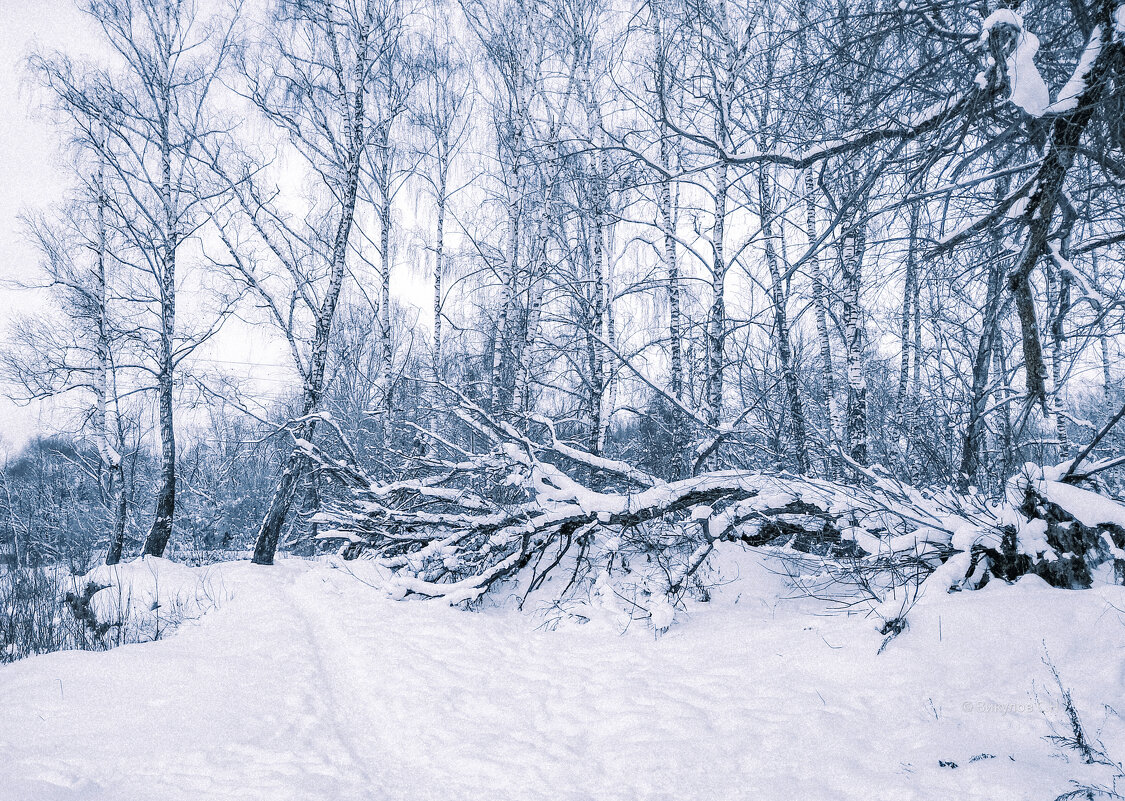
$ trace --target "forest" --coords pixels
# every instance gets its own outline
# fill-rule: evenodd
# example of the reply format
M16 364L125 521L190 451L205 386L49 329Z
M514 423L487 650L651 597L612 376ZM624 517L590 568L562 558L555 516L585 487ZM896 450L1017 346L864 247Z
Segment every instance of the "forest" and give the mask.
M438 600L459 610L538 609L554 627L585 624L610 606L656 638L696 624L693 610L730 591L720 565L760 552L799 597L875 623L875 647L890 654L934 595L982 589L979 616L1010 614L1001 591L1081 592L1118 611L1125 561L1125 4L1104 0L79 0L96 40L73 52L31 45L21 66L38 114L50 120L70 187L48 206L25 208L18 225L37 259L7 267L8 283L36 305L0 315L0 390L13 404L51 409L38 430L0 463L0 595L36 611L7 617L7 657L128 642L127 626L98 616L111 568L144 585L143 564L228 570L253 593L305 561L356 574L392 601ZM1124 750L1088 734L1051 656L1038 653L1070 716L1059 741L1113 777L1072 791L1125 798ZM66 624L49 624L51 603L69 608ZM512 797L545 797L530 784Z
M977 5L652 2L614 9L595 2L283 2L265 11L240 4L106 1L87 4L100 32L104 61L87 63L58 52L32 52L27 63L73 165L73 189L52 208L27 210L23 224L42 257L18 269L20 283L50 297L48 312L10 318L2 361L7 393L21 403L62 396L55 429L41 432L3 467L2 536L17 565L65 560L81 568L131 555L254 547L254 561L270 564L278 548L410 549L392 532L458 527L475 511L526 517L528 499L548 498L535 471L560 470L586 492L622 493L730 472L956 491L982 503L1001 498L1027 465L1054 466L1112 496L1120 487L1123 305L1121 11L1111 3L1001 8L985 16ZM545 522L544 542L575 538L578 527ZM641 514L663 518L671 495Z

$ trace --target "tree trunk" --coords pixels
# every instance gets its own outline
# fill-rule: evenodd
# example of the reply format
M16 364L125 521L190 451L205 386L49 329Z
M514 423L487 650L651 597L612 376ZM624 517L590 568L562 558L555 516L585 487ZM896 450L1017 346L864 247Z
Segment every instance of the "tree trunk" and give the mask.
M864 327L862 323L860 302L862 261L865 247L865 209L861 206L858 217L844 237L842 245L842 260L844 284L843 309L848 391L846 417L846 439L850 459L862 465L867 465L867 412L866 385L863 368Z
M278 539L294 497L299 478L306 464L306 456L295 448L290 454L266 515L260 527L252 559L253 563L261 565L273 565ZM311 435L310 429L302 428L301 433L305 435Z
M813 303L820 357L822 390L825 397L828 422L828 441L830 445L839 441L841 424L836 394L831 344L827 323L827 295L819 253L813 252L810 257L811 262ZM805 172L806 214L806 234L810 249L816 247L817 238L816 217L815 182L812 167ZM834 474L833 459L829 457L829 475Z
M112 360L110 346L109 294L106 265L107 249L107 216L108 198L106 193L104 165L99 154L99 167L94 181L98 191L96 215L96 288L98 295L98 326L95 350L96 366L95 390L97 409L98 443L101 464L106 477L106 489L113 520L109 540L110 544L105 559L106 566L118 564L122 557L127 506L121 453L111 442L110 412L108 399L111 381Z
M123 471L119 463L115 472L116 476L112 485L113 491L114 525L108 552L104 563L111 566L120 563L123 555L124 537L128 511L128 500L126 492Z
M528 412L533 404L531 388L536 345L539 336L546 290L546 275L549 270L550 257L548 251L551 234L550 228L559 217L557 202L559 186L559 159L558 122L548 124L550 132L544 168L546 187L543 203L535 211L535 239L530 248L528 272L528 307L524 334L519 343L516 358L517 375L513 393L513 405L523 412Z
M962 491L966 491L976 478L980 465L981 450L984 431L984 408L988 398L988 387L990 370L999 324L999 308L1003 283L1004 266L1002 246L997 240L994 245L988 273L985 304L982 317L982 326L973 365L972 383L968 422L963 440L961 458L958 474L958 483Z
M173 531L176 500L176 449L173 410L174 374L174 348L176 297L175 277L177 241L176 221L171 181L171 148L169 127L171 116L171 89L165 84L163 99L161 141L161 197L164 215L161 249L159 370L157 374L158 386L159 424L161 443L161 465L154 519L144 546L144 555L162 556Z
M827 323L827 302L821 260L817 252L816 199L817 194L814 167L809 166L804 172L804 186L806 210L806 232L810 253L810 265L812 277L812 297L820 357L821 385L825 400L828 429L826 438L829 449L826 472L829 478L837 474L838 460L832 452L832 446L840 441L841 424L836 392L831 345ZM811 77L808 34L811 28L808 0L798 0L798 57L802 75ZM814 130L821 122L813 112L809 119L810 129Z
M1011 415L1011 409L1009 403L1004 403L998 411L999 419L999 439L1000 463L997 470L1000 479L1001 487L1009 475L1014 455L1014 434ZM1005 400L1012 396L1012 391L1009 373L1005 362L1002 331L998 326L993 352L996 373L999 379Z
M775 330L779 360L786 392L796 460L799 474L807 474L809 470L809 461L804 413L797 375L793 364L786 307L787 299L782 283L774 241L773 222L774 212L766 167L761 167L758 172L759 214L764 242L766 260L771 279Z
M909 378L911 363L913 308L919 303L918 293L917 256L917 238L919 222L919 207L916 203L911 205L905 279L901 318L901 355L895 412L895 427L898 433L899 452L904 464L906 460L909 437L906 427L906 408L908 401Z
M1111 400L1111 390L1112 386L1110 364L1110 344L1105 323L1105 308L1098 308L1098 316L1097 335L1101 353L1101 368L1103 383L1103 400L1107 402ZM1091 255L1092 270L1094 286L1100 289L1099 261L1095 251Z
M706 419L709 424L718 425L722 413L726 323L724 293L726 270L724 247L727 198L729 189L728 178L729 165L725 160L721 160L717 170L714 204L712 286L712 300L708 320L708 334L706 392Z
M1064 358L1065 344L1064 320L1069 310L1070 302L1070 277L1065 273L1060 271L1057 290L1054 286L1055 282L1054 269L1048 269L1048 302L1053 311L1051 319L1051 375L1052 383L1050 395L1051 399L1051 412L1058 442L1058 460L1064 459L1069 455L1070 449L1069 440L1063 408L1063 376L1062 363Z
M517 112L520 116L520 122L513 134L512 145L513 159L507 214L507 241L504 260L500 275L500 297L495 330L491 369L491 407L495 412L503 405L505 364L509 347L515 297L513 286L518 272L522 190L522 145L523 128L522 124L523 110L517 97Z
M441 317L442 299L442 286L444 266L444 230L447 194L448 156L443 152L439 166L435 252L433 308L433 372L435 381L441 382L444 378L442 343L442 321ZM441 397L439 388L435 387L434 399Z
M672 161L668 126L661 122L659 133L659 166L664 171L659 182L658 213L663 242L662 258L666 276L669 305L670 373L671 393L678 401L683 397L683 369L679 273L676 250L676 224L673 197ZM655 45L655 81L659 84L658 93L664 95L665 61L663 32L659 7L653 2L650 13Z
M358 172L358 154L356 154L353 171L349 179L334 248L331 281L319 313L314 338L313 350L305 383L302 417L307 417L315 412L322 394L330 332L344 274L347 245L353 220ZM307 458L298 443L290 454L267 512L259 529L252 561L257 564L272 565L281 530L291 506L300 476L307 463ZM315 420L307 420L299 425L295 434L296 439L311 442L315 431Z
M583 79L587 122L587 137L593 150L592 166L593 170L593 237L592 248L593 288L591 329L594 335L591 342L590 389L591 433L589 446L591 453L601 453L604 446L605 430L606 361L607 315L606 214L607 195L604 172L604 151L599 145L598 124L600 116L590 77L591 66L587 61Z
M174 292L169 285L172 281L165 279L162 293L167 298L162 301L160 354L160 369L158 376L159 427L161 436L161 455L159 484L154 519L144 547L144 555L162 556L172 533L176 501L176 452L173 410L173 354L172 331L174 323ZM169 247L165 262L166 275L174 274L174 256Z
M1021 331L1028 401L1041 403L1044 413L1048 413L1047 376L1030 278L1040 258L1046 251L1054 217L1067 175L1071 167L1082 136L1112 82L1113 63L1120 57L1117 48L1101 46L1086 75L1083 91L1071 109L1053 117L1045 154L1032 182L1033 188L1021 218L1026 230L1023 247L1008 281L1008 287L1014 298ZM1113 28L1112 3L1100 3L1098 7L1095 31L1098 36Z
M391 332L391 314L390 275L393 263L392 242L392 211L393 193L391 183L393 176L393 169L390 136L390 122L383 127L383 133L379 146L382 152L379 176L381 203L379 210L380 228L380 254L381 260L379 304L380 381L382 393L381 404L384 414L382 427L384 449L390 444L391 414L393 403L392 379L393 363L393 346Z
M357 56L353 78L353 98L341 97L343 119L350 121L350 128L346 131L349 150L343 168L345 180L339 219L333 245L329 285L317 314L312 350L304 382L303 419L315 412L322 395L330 334L346 268L347 250L354 219L359 176L365 144L365 96L366 90L368 19L358 30ZM255 564L266 565L273 564L280 533L293 500L298 481L307 459L298 441L291 453L259 530L252 559ZM316 419L305 419L298 427L296 437L312 442Z
M681 293L679 269L676 248L676 221L671 174L671 157L667 131L663 130L661 135L660 148L661 167L667 172L660 182L659 206L660 224L663 236L662 258L664 263L669 309L669 320L670 388L672 396L678 401L682 401L684 396L683 333L681 314ZM676 406L671 409L672 421L672 448L674 453L681 454L675 478L685 477L690 468L684 447L688 439L687 424L684 413Z

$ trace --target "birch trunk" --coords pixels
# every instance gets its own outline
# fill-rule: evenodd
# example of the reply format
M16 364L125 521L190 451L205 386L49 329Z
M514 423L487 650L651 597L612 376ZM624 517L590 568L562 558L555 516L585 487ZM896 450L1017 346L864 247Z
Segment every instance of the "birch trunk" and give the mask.
M676 228L675 212L673 201L672 161L668 126L661 121L659 132L659 165L663 172L659 182L658 208L660 229L663 237L662 259L666 277L669 306L669 340L671 393L676 400L683 400L683 369L680 288L675 236ZM655 44L655 80L658 84L658 94L664 96L665 60L663 31L658 7L653 2L650 14Z
M1011 472L1011 466L1014 455L1014 434L1011 413L1011 406L1007 403L1003 403L997 413L999 417L999 439L1000 461L998 470L1001 486ZM1002 330L998 327L993 351L995 368L1001 387L1003 397L1006 401L1013 393L1011 385L1009 372L1006 365L1004 354Z
M842 262L844 278L843 307L847 377L846 441L850 458L861 465L867 465L867 410L866 385L863 368L864 331L860 308L862 263L865 246L865 231L864 210L862 206L858 214L859 218L845 234L842 245Z
M812 276L812 292L821 366L821 379L829 423L828 440L830 444L839 441L841 428L839 409L836 397L836 386L831 344L827 322L827 312L828 304L821 259L817 253L813 252L810 257ZM805 171L806 217L806 234L810 249L815 248L817 241L815 182L812 169Z
M1060 273L1057 280L1058 286L1054 286L1056 281L1053 269L1048 269L1048 302L1053 310L1050 329L1051 333L1051 384L1050 391L1052 420L1058 442L1059 460L1065 459L1069 455L1070 447L1063 406L1063 375L1062 364L1065 353L1065 336L1064 321L1070 307L1070 279L1066 273Z
M708 318L707 376L705 389L707 422L711 425L718 425L722 414L725 338L725 308L724 293L726 270L724 247L727 200L729 188L728 178L729 164L723 159L717 168L714 202L712 286L712 301Z
M802 475L809 473L809 461L804 413L797 375L793 365L786 305L787 299L780 273L774 239L773 223L774 211L767 170L763 167L758 170L759 213L764 241L766 262L770 273L774 311L774 324L778 355L785 387L798 471Z
M812 276L812 298L820 357L821 385L825 400L828 423L827 441L831 455L831 447L840 441L841 423L838 403L836 397L836 386L831 344L827 323L827 312L828 304L821 260L815 249L817 245L816 202L816 180L813 166L804 171L804 187L806 210L806 232L810 253L810 265ZM808 31L812 28L809 16L808 0L798 0L799 35L798 44L798 57L802 75L811 76ZM830 455L827 461L827 473L829 477L835 474L838 460ZM810 128L818 124L818 119L810 117Z
M684 386L683 374L682 334L680 288L680 280L676 249L675 232L676 224L672 199L672 179L666 176L660 183L660 204L661 226L663 237L663 258L667 283L669 307L670 370L671 390L673 397L682 400ZM661 136L661 166L670 172L670 161L669 148L666 136Z
M177 225L172 186L170 133L172 90L169 81L169 64L164 62L161 89L160 165L161 172L160 195L163 215L161 236L159 289L160 319L157 380L158 416L161 445L160 471L154 519L144 546L144 555L162 556L172 533L176 502L176 450L173 408L174 372L174 347L176 300L175 277L176 273Z
M911 335L911 325L913 321L913 308L918 304L917 243L919 220L919 207L916 203L911 205L910 214L906 268L901 316L901 356L896 401L895 424L898 434L899 454L905 464L909 439L906 427L906 407L908 402L909 378L911 366L911 353L913 342Z
M379 325L381 401L384 413L382 430L384 449L389 444L390 418L393 402L392 380L393 364L393 343L391 333L391 306L390 279L393 262L392 221L393 194L391 184L393 172L389 127L388 123L379 144L383 152L379 178L381 192L379 213L381 270L379 276Z
M341 113L345 121L345 137L348 149L343 167L344 183L332 252L329 284L317 313L312 348L304 381L302 422L298 424L295 434L298 440L311 441L317 421L308 417L315 412L321 398L331 329L345 273L348 245L354 221L359 176L365 144L365 80L367 74L369 19L358 27L357 57L353 77L354 85L353 98L341 93ZM291 505L306 458L298 442L291 453L283 470L269 508L259 529L252 560L256 564L269 565L273 563L281 530Z
M112 443L109 401L112 364L110 349L109 291L106 265L107 251L107 224L106 217L108 202L106 191L104 164L99 156L99 166L95 181L98 194L96 202L96 287L98 307L97 338L95 349L96 368L95 389L97 409L98 445L101 464L107 477L107 491L112 513L112 524L105 564L114 565L120 563L123 551L127 504L121 454Z
M593 151L592 211L593 221L592 261L593 275L593 293L591 313L591 351L589 383L591 398L590 402L591 430L589 445L591 452L596 454L602 451L605 439L606 341L607 276L606 253L606 214L607 196L604 169L604 151L600 144L599 126L600 114L591 79L591 64L587 59L583 76L583 86L587 124L587 137Z
M432 368L435 382L431 404L434 410L439 405L440 393L440 384L444 379L444 373L442 343L442 288L444 268L444 230L447 199L449 156L447 152L442 152L438 166L438 183L435 246L435 256L433 298L433 361ZM431 415L432 424L436 425L437 420L436 415Z
M535 354L546 291L545 276L548 271L551 230L559 216L557 205L560 181L559 132L572 95L570 88L571 82L563 102L562 114L549 116L547 151L544 170L547 185L544 200L535 215L535 239L531 246L528 292L528 307L525 332L519 347L517 362L517 374L513 395L515 404L523 412L530 411L532 403L531 383Z
M491 367L491 406L494 411L500 410L503 403L504 369L509 350L513 324L514 282L518 273L521 206L523 192L522 155L524 128L524 113L521 96L516 99L519 121L513 135L512 147L513 157L507 214L507 239L504 262L500 274L500 294Z
M1107 402L1111 400L1111 385L1112 387L1110 364L1110 344L1105 321L1105 309L1099 308L1098 315L1097 336L1101 353L1101 368L1103 383L1103 400ZM1100 289L1099 261L1096 252L1091 252L1091 261L1094 286Z

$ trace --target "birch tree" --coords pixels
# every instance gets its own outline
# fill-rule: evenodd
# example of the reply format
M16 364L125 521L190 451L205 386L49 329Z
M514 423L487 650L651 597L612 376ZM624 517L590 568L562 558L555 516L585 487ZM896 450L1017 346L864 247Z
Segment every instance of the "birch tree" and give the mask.
M450 185L454 161L465 144L470 132L471 103L466 67L459 54L450 51L454 48L448 25L444 25L447 41L435 42L424 50L420 66L424 76L413 115L415 123L422 133L426 167L421 173L432 194L435 208L433 232L429 247L433 255L432 358L432 372L435 382L444 381L443 336L443 283L446 271L446 222L449 203L456 188Z
M227 165L213 152L213 162L233 194L222 228L233 278L252 294L273 326L283 335L302 383L299 415L289 423L297 445L314 437L325 386L327 360L335 315L348 269L363 162L371 144L373 128L368 109L379 59L400 35L397 4L369 0L363 4L285 0L277 5L271 30L261 51L249 53L242 66L247 96L269 124L284 135L291 150L317 182L304 217L287 211L265 179L263 166L248 158ZM301 449L295 446L286 462L268 510L259 528L253 559L257 564L272 564L278 541L306 462Z
M206 221L205 206L216 190L198 164L208 141L217 131L210 99L218 73L230 51L232 30L238 17L236 6L222 18L204 16L192 0L88 0L82 7L96 21L114 62L112 69L75 64L63 54L34 57L33 66L43 82L75 120L86 127L83 133L119 190L109 196L127 246L115 256L145 280L137 301L150 319L143 324L153 335L137 339L149 347L146 368L155 381L161 469L153 521L143 549L147 555L161 556L173 532L176 503L176 432L174 411L177 367L207 334L191 335L177 327L178 261L185 241Z
M379 257L377 297L380 368L379 382L382 395L383 430L385 438L390 429L393 398L394 345L392 328L391 277L395 264L396 233L394 223L394 207L399 191L414 171L414 165L404 163L410 153L404 145L404 123L414 85L419 78L419 65L406 40L406 5L398 0L389 0L382 9L380 46L371 67L372 88L366 110L371 128L371 142L361 163L363 172L359 194L373 207L378 226L377 252Z
M18 398L27 402L70 395L82 395L80 419L96 445L98 464L95 476L107 511L105 533L108 543L105 564L117 564L122 556L129 498L124 467L125 436L119 385L119 360L128 363L132 357L122 319L113 308L122 302L111 287L112 275L107 193L104 172L99 162L77 196L53 219L43 215L26 220L29 233L41 254L42 287L51 294L63 324L53 314L45 320L29 317L20 320L18 333L0 357L0 369L10 383L18 387Z
M492 339L489 378L490 405L496 409L509 407L513 400L513 344L519 317L518 304L522 294L519 282L522 272L521 243L526 227L528 184L533 158L532 106L540 91L546 41L538 32L545 21L539 0L462 0L461 4L470 28L485 54L494 77L493 99L496 159L502 178L502 202L505 207L503 251L498 264L494 264L498 287L496 319Z

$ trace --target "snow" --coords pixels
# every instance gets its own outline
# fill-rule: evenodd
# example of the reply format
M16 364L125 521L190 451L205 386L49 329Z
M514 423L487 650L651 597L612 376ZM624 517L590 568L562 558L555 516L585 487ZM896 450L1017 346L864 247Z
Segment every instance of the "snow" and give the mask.
M196 618L222 604L228 597L222 569L207 567L191 567L158 557L147 557L113 566L99 566L88 574L87 579L107 588L93 596L92 605L98 620L126 619L138 636L155 636L185 620Z
M982 23L982 41L986 40L989 32L998 25L1009 25L1017 28L1023 30L1023 20L1021 15L1014 11L1007 8L1001 8L994 11L986 17Z
M1015 49L1006 59L1007 73L1010 86L1009 100L1030 115L1036 117L1042 116L1047 110L1050 103L1049 90L1034 61L1039 48L1039 38L1025 27L1021 14L1009 9L997 9L983 21L981 38L984 42L993 28L1001 24L1017 28L1019 33Z
M1092 527L1104 524L1112 524L1125 528L1125 507L1111 499L1097 493L1057 481L1043 481L1036 485L1046 498L1057 505L1085 526Z
M1103 533L1101 538L1104 545L1112 557L1116 560L1125 560L1125 551L1117 547L1108 533Z
M1112 304L1105 296L1086 276L1081 270L1076 269L1072 262L1063 255L1058 239L1053 239L1048 243L1052 258L1061 271L1065 272L1077 286L1080 292L1080 297L1088 302L1099 310L1106 308ZM1081 424L1092 427L1091 422L1083 420Z
M1009 481L1007 492L1009 504L1018 506L1026 487L1031 486L1036 493L1058 506L1083 525L1089 527L1109 524L1125 528L1125 506L1103 495L1060 481L1070 462L1065 462L1059 465L1042 467L1028 462L1019 474Z
M27 659L0 669L1 801L126 801L340 799L670 799L1041 799L1069 790L1069 780L1107 781L1107 770L1061 754L1044 736L1066 723L1043 658L1045 646L1087 720L1111 750L1125 751L1125 727L1100 707L1119 699L1123 670L1125 587L1100 587L1083 593L1051 589L1034 577L972 593L926 592L909 612L909 626L876 655L883 639L864 616L826 616L814 600L790 600L775 563L731 543L718 543L713 559L717 588L712 602L674 610L675 624L658 637L645 619L629 621L606 576L599 580L598 610L583 608L591 623L543 630L546 612L515 614L502 603L475 614L432 603L388 601L370 564L283 560L271 568L231 562L210 567L207 580L226 589L218 604L165 639L99 653L63 652ZM187 568L148 562L123 566L130 582L155 573L160 585L192 597ZM667 609L656 602L651 624L670 622Z
M664 630L671 626L674 621L675 615L675 608L672 602L667 595L661 595L650 603L649 607L651 624L654 629L658 631Z
M1048 88L1033 61L1039 47L1038 37L1025 29L1020 35L1015 51L1007 59L1008 73L1011 86L1010 101L1032 116L1037 117L1044 115L1050 101Z
M1022 519L1019 525L1017 539L1020 552L1034 559L1038 558L1042 555L1046 555L1050 559L1054 558L1054 552L1047 541L1046 536L1048 529L1047 521L1037 518L1032 520Z
M1087 77L1101 51L1102 45L1102 31L1100 26L1095 26L1089 40L1071 77L1060 92L1055 102L1048 107L1045 113L1062 113L1074 110L1077 106L1078 100L1087 87Z
M706 520L712 516L713 510L711 506L705 505L701 505L693 508L691 512L690 519L694 521L699 521Z

